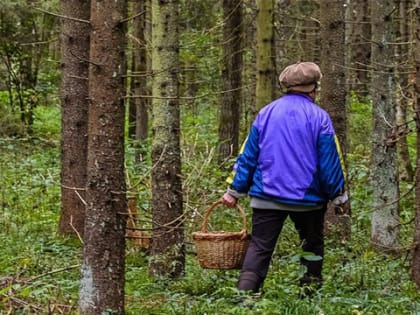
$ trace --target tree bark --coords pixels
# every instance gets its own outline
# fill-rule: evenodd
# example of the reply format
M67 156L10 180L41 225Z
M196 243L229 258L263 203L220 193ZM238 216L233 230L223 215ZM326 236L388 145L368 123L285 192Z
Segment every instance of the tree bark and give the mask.
M395 118L395 108L393 104L394 83L393 79L395 70L393 64L393 27L392 23L393 1L389 0L371 0L372 46L372 56L371 60L372 72L372 90L371 90L373 109L372 168L373 201L371 241L373 246L380 251L393 253L397 251L399 246L399 195L398 180L397 147L394 140L396 123Z
M273 44L274 40L273 31L273 18L274 0L257 0L257 32L256 37L257 45L256 72L257 70L256 79L256 103L257 111L272 101L274 94L273 88L274 72Z
M125 32L126 26L125 22L120 22L126 17L127 1L101 0L91 0L91 24L92 28L90 49L89 88L89 94L90 104L89 108L88 171L86 200L87 204L82 271L82 276L79 294L79 306L81 314L124 314L125 254L125 232L127 207L124 165L124 124L125 116L124 99L125 93L124 80L126 69L124 52L126 47Z
M148 40L146 34L146 23L147 13L151 8L147 6L147 1L134 1L133 8L133 15L143 13L133 20L133 33L134 37L133 42L133 58L132 65L131 92L134 97L130 99L131 124L132 130L130 133L133 137L140 144L146 140L148 136L149 112L149 99L144 95L149 95L150 92L147 86L148 74L148 65L150 62L147 52L148 46L147 44Z
M253 0L244 0L243 16L244 24L248 26L244 30L244 35L243 44L248 50L247 58L243 55L243 79L242 108L244 125L243 129L248 130L252 124L257 112L256 105L256 90L255 86L256 78L256 49L255 45L256 37L256 19L257 11L256 2Z
M342 151L344 160L347 149L347 126L346 101L347 92L346 88L345 63L345 26L344 21L345 11L345 0L336 0L332 1L322 1L320 5L321 39L321 69L323 73L320 105L327 110L331 117ZM326 231L334 231L328 226L333 226L335 232L340 238L345 239L349 238L350 228L349 214L350 208L346 207L346 213L336 213L333 207L327 210L326 219Z
M398 69L397 80L398 84L397 89L398 93L397 94L396 122L400 132L399 131L398 151L400 163L400 179L407 182L412 183L414 176L414 172L410 157L409 146L407 140L407 135L409 131L407 124L407 112L410 108L410 99L412 99L412 85L409 81L408 75L406 70L412 67L412 59L409 55L410 30L409 23L409 19L410 1L406 0L401 0L396 2L396 4L399 8L399 19L397 36L397 40L400 44L396 46L396 58L399 66Z
M361 101L365 101L369 93L369 88L370 78L368 68L369 63L370 65L371 51L371 46L369 40L371 37L371 25L369 19L369 2L365 0L353 0L355 1L350 1L353 23L350 23L351 31L351 47L349 51L350 55L350 71L352 74L350 82L351 84L351 89Z
M236 156L238 152L239 130L241 114L242 92L241 88L242 84L242 40L243 36L242 27L242 0L223 0L223 13L224 17L223 40L223 58L222 83L221 106L219 124L219 160L222 162L229 157Z
M88 97L88 76L89 42L90 28L89 24L75 21L70 19L63 19L61 35L61 65L62 71L61 94L61 211L58 233L62 235L79 235L83 238L84 230L85 208L85 191L87 172ZM61 1L61 9L62 15L88 21L90 17L90 1L78 0Z
M411 272L413 279L420 289L420 170L420 99L420 0L416 0L416 7L414 11L416 29L415 32L415 56L414 54L416 71L415 83L416 107L416 131L417 139L416 145L417 153L415 179L416 184L415 189L415 213L414 236L414 241Z
M152 0L152 38L153 48L152 53L153 91L152 111L153 117L152 130L153 134L152 145L152 198L153 228L150 269L151 274L155 276L174 277L183 275L185 266L185 255L183 217L180 147L180 129L179 92L179 66L178 1L172 0L164 1Z

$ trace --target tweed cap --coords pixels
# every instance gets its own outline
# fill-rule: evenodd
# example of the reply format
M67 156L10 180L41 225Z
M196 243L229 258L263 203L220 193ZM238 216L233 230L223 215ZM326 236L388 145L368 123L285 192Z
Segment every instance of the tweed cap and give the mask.
M322 78L322 74L320 69L318 65L312 62L300 62L288 66L282 71L279 77L280 84L286 87L288 91L304 92L305 93L311 92L316 86L317 82Z

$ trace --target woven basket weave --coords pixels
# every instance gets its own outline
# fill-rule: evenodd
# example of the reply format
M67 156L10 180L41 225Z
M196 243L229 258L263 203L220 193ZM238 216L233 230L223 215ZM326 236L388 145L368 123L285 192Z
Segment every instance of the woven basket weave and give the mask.
M207 210L202 225L201 231L192 233L193 240L194 240L197 253L197 258L201 267L207 269L236 269L241 268L250 240L250 236L247 232L246 225L246 215L242 207L238 204L236 204L237 210L241 213L242 219L242 230L239 232L229 232L221 231L207 232L207 225L210 214L216 206L223 204L221 200L214 202Z
M145 250L149 250L151 245L151 237L150 232L141 230L137 228L136 220L138 215L138 212L136 206L137 200L131 197L128 201L128 208L127 206L128 213L128 217L126 227L126 233L125 237L130 240L133 245L140 248Z

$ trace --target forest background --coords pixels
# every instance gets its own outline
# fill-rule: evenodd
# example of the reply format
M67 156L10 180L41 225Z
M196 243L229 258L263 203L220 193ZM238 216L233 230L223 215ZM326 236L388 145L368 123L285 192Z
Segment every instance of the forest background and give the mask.
M0 227L0 314L58 314L97 313L82 305L87 296L84 288L86 257L119 264L123 274L115 288L110 285L110 309L101 309L101 314L420 314L418 242L420 226L417 185L418 123L420 10L419 1L215 1L116 1L122 6L101 12L90 8L89 1L20 1L1 0L0 15L0 162ZM262 296L254 301L252 310L237 306L237 270L206 270L199 266L191 233L200 229L205 211L226 189L225 180L257 110L282 93L276 77L285 66L300 60L319 62L324 73L319 103L330 112L343 145L348 171L348 186L351 198L351 207L332 219L337 229L328 234L325 262L325 282L321 291L311 299L299 299L300 258L303 253L292 225L288 221L277 247ZM116 209L108 208L106 196L97 191L83 195L101 175L87 165L83 187L62 181L78 173L84 161L79 154L93 149L80 149L80 125L68 118L68 92L63 75L71 58L90 68L89 79L91 85L88 96L76 89L73 94L84 96L85 120L88 106L95 109L94 101L86 102L96 87L105 87L97 93L123 102L122 120L120 107L110 121L97 119L104 129L119 126L124 133L124 145L116 172L122 172L126 199ZM137 213L121 255L115 258L89 252L91 238L102 234L79 227L104 215L118 214L122 207ZM179 11L174 27L166 29L169 35L176 31L179 47L171 52L168 64L176 65L177 97L163 96L157 87L164 86L156 70L156 60L163 57L152 48L166 41L150 31L166 25L151 9L157 13ZM62 50L65 36L87 22L100 34L100 18L107 19L108 13L126 28L113 27L121 34L109 41L95 41L97 33L91 35L90 53L84 57L73 50ZM93 68L104 67L91 58L120 53L123 46L127 71L116 75L125 85L106 91L107 77L98 77ZM167 185L176 187L172 204L182 206L172 211L161 204L169 193L157 184L163 181L159 171L173 170L159 165L169 152L180 157L176 179ZM223 209L212 214L216 229L240 230L239 213ZM182 229L170 228L167 237L156 238L166 217L177 224L182 223ZM170 132L156 123L162 112L176 119ZM156 257L165 252L168 238L182 249L160 261ZM71 167L65 168L63 156L77 147ZM222 127L237 119L238 123L228 132ZM141 240L128 237L133 231L141 233ZM246 200L242 200L248 219L251 213ZM159 152L159 140L171 144ZM86 210L86 217L77 215L76 208ZM64 199L70 189L76 199ZM114 1L101 1L104 8ZM94 244L109 241L98 238Z

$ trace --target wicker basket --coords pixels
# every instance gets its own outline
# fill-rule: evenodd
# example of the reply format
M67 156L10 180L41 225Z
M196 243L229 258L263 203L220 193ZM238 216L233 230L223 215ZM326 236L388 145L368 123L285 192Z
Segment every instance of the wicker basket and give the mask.
M126 236L125 234L126 239L130 240L132 244L139 248L147 251L150 249L151 241L151 237L150 232L142 230L137 227L136 221L138 213L136 206L137 201L133 197L128 200L128 205L127 209L128 211L128 215L126 227Z
M247 232L246 225L246 216L242 207L236 203L236 207L242 216L242 230L239 232L229 232L221 231L207 232L207 225L210 214L215 207L224 203L220 200L213 203L207 210L202 224L202 228L200 232L193 232L192 237L195 243L198 261L201 267L207 269L236 269L241 268L250 240L250 236Z

